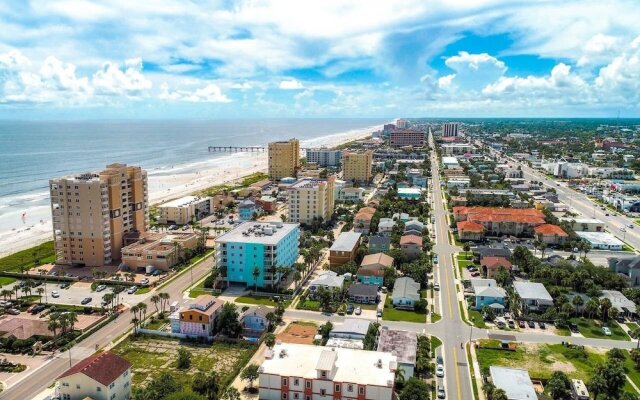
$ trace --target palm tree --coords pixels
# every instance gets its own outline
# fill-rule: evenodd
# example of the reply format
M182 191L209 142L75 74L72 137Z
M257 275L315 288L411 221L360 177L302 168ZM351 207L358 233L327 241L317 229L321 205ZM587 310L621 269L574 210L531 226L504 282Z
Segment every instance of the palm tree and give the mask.
M270 284L272 292L274 289L274 279L277 272L278 268L275 264L271 264L268 268L268 271L271 275Z
M395 372L395 382L398 383L403 384L405 381L405 372L403 368L397 368Z
M162 293L158 293L158 295L161 301L161 309L163 316L165 311L165 306L167 305L170 298L170 296L169 294L165 292L160 292Z
M254 279L255 287L254 286L254 291L257 292L257 282L260 275L260 270L258 266L256 265L253 270L252 275Z
M44 294L44 288L40 287L38 287L36 291L39 297L39 303L41 303L43 294Z
M579 309L584 305L584 301L581 296L577 295L573 297L572 302L575 308L577 314L578 309ZM581 313L584 313L584 309L581 309Z
M159 312L158 305L159 301L160 303L160 298L158 294L155 294L151 296L150 301L154 304L156 311L157 314Z
M597 312L599 308L599 304L598 301L592 298L587 301L585 305L585 310L587 313L589 318L591 319L596 312Z
M57 330L61 327L60 321L60 314L56 312L52 313L50 313L48 317L49 317L48 324L47 326L48 330L52 332L55 338L57 334Z
M67 317L67 314L61 314L58 320L60 327L62 336L63 335L66 333L69 327L69 321Z
M70 329L73 331L75 328L75 323L79 322L78 321L78 318L76 313L74 312L70 312L66 314L66 316L70 326Z
M0 294L6 302L7 298L8 296L10 300L13 293L13 291L8 289L3 289L0 293Z

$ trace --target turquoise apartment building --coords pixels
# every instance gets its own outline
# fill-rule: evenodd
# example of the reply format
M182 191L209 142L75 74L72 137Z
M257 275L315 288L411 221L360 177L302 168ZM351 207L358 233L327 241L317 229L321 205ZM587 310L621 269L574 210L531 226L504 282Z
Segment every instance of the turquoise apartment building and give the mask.
M257 283L258 288L267 288L279 281L282 273L276 273L272 276L270 270L271 266L291 268L297 260L299 255L299 224L295 223L269 222L245 222L216 239L216 250L215 255L218 268L226 268L227 279L230 284L239 283L251 288ZM253 274L256 266L260 272L256 280Z

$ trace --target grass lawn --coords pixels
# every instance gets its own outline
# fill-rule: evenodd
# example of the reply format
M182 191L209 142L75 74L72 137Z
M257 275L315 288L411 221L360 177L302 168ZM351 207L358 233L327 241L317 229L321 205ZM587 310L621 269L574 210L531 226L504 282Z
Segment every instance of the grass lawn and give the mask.
M207 372L213 370L218 374L220 386L226 386L245 365L258 347L242 342L237 344L221 343L217 342L211 345L198 345L184 342L174 339L147 336L143 335L135 338L129 337L118 345L112 351L122 356L132 363L133 380L132 384L135 386L146 383L147 380L165 371L170 373L185 388L190 387L192 376L198 369ZM174 366L177 355L177 349L182 346L192 354L191 367L187 370L179 370Z
M262 305L276 307L277 302L273 301L270 297L246 296L241 296L236 299L235 302L238 303L258 305ZM285 301L284 303L285 309L290 303L290 301Z
M0 286L3 286L10 285L16 282L16 280L15 278L7 277L0 277Z
M442 341L437 337L435 336L431 336L431 348L432 352L435 352L436 349L442 345Z
M151 288L149 287L144 287L136 291L136 294L145 294L150 292Z
M20 272L21 265L27 269L34 266L34 259L38 261L38 265L50 263L55 261L54 242L50 241L28 249L23 250L7 256L0 258L0 271Z
M300 309L316 311L320 311L320 305L319 301L315 300L308 299L303 302L304 301L299 301L297 305L296 304L296 309Z
M391 301L391 297L387 296L385 303L382 319L388 321L402 321L411 322L422 323L426 322L426 313L419 313L414 311L402 310L398 310L393 307Z
M626 359L624 365L626 371L628 376L632 381L635 385L640 387L640 370L636 369L635 365L628 353L626 355Z
M477 349L478 361L482 372L486 373L491 365L527 369L533 379L548 379L554 371L561 370L573 378L588 381L591 377L595 366L605 361L605 356L591 351L565 347L561 345L531 344L523 346L519 344L515 351L508 351L499 349L500 342L496 340L480 340L481 346Z
M474 327L482 329L486 328L486 325L482 316L481 312L477 311L478 310L469 309L468 312L470 321L473 323Z
M436 313L432 313L431 315L431 319L432 323L438 322L442 318L440 314Z
M593 320L585 318L572 318L570 322L576 323L578 326L579 332L584 336L588 338L603 338L617 340L624 340L629 341L630 339L628 335L622 330L618 324L614 322L609 326L611 330L612 336L606 336L602 331L602 327Z
M629 329L630 330L632 331L638 328L640 326L636 323L632 322L627 322L626 324Z

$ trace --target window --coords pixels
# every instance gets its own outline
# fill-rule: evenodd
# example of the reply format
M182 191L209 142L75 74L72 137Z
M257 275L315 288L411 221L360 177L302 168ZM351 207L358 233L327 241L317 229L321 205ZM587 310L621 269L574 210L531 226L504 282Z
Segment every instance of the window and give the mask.
M340 384L335 384L335 392L340 392L341 390L341 388Z
M365 393L365 388L363 387L359 387L359 393L360 395L364 395Z
M96 387L96 391L99 392L101 392L101 387L97 386L99 387Z
M322 371L321 373L321 377L324 378L328 377L327 376L327 372L326 371Z
M326 395L326 389L321 389L320 392L321 395L324 396Z
M305 398L305 400L311 400L311 397L308 395L306 395Z
M350 384L348 386L348 392L353 392L353 386L354 385Z
M80 389L80 385L78 383L76 386L76 389Z
M299 394L298 393L294 393L294 397L292 397L296 400L299 399Z
M299 380L300 379L296 378L294 380L294 386L299 386Z
M287 393L282 393L282 399L286 399L285 400L287 399Z
M283 378L282 381L282 385L284 386L288 386L288 380L287 378Z
M109 386L109 388L111 388L115 387L115 382L112 382Z
M306 381L306 388L311 388L311 381Z

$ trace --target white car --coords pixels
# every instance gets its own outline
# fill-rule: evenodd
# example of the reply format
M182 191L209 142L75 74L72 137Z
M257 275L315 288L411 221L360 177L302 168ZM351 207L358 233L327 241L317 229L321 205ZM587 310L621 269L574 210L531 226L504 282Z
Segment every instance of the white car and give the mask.
M127 291L128 294L134 294L138 289L138 287L137 286L134 286L130 287Z
M105 290L106 289L106 285L98 285L95 290L97 291L95 292L100 292Z
M356 307L355 312L354 311L355 315L361 315L362 311L361 307Z
M611 336L612 334L612 333L609 327L603 327L602 330L603 334L607 336Z
M444 367L441 365L437 365L436 370L436 376L442 378L444 377Z
M145 285L149 283L149 279L147 278L143 278L140 282L141 284Z
M60 295L58 291L57 290L53 290L51 293L51 295L53 298L57 298L61 296Z
M440 285L439 283L435 283L433 286L434 290L439 291L440 289Z

